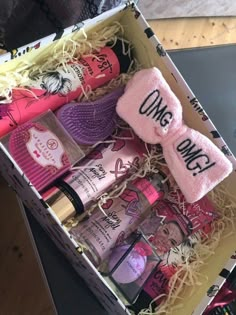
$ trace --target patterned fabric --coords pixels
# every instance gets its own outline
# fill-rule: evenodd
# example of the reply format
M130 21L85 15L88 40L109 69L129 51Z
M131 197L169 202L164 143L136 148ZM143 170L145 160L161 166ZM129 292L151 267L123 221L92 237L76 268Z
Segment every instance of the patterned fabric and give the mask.
M1 0L0 21L0 48L6 47L9 50L16 48L34 41L55 32L59 32L62 29L86 19L95 17L97 15L126 1L122 0L59 0Z
M106 11L121 4L123 4L127 2L127 0L94 0L94 2L98 9L98 14L102 14L101 13Z

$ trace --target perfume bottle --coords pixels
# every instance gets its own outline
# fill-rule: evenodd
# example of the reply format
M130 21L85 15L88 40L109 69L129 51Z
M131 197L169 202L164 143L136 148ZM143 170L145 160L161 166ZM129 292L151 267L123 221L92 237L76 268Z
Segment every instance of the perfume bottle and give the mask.
M78 242L84 244L87 249L86 253L95 266L99 266L110 254L110 251L124 240L132 233L145 218L151 205L158 200L163 198L168 189L168 183L162 179L164 179L164 175L160 173L156 174L152 174L144 178L139 178L131 182L120 196L114 199L110 199L102 207L106 214L105 216L98 207L88 220L81 223L76 227L72 228L70 232Z

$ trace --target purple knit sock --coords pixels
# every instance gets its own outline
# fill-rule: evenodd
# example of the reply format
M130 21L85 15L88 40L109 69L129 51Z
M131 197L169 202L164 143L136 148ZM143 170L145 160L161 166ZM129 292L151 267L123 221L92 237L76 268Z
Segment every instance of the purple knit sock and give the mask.
M124 92L124 88L121 87L99 99L95 101L82 102L78 103L70 103L62 107L58 110L56 114L61 123L67 131L73 138L77 143L84 144L94 144L105 139L112 134L115 128L117 119L117 115L115 110L117 102L119 98Z

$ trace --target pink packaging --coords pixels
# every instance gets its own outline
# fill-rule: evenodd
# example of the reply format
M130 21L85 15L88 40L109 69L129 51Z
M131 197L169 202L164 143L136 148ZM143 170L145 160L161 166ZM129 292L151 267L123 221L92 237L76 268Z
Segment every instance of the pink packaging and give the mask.
M135 302L131 305L129 307L131 310L135 312L135 314L139 314L140 310L147 309L152 301L154 299L160 296L160 298L154 303L152 305L153 313L157 303L158 306L165 298L168 293L168 287L169 279L163 274L161 270L157 267L151 275L145 284L143 288Z
M162 260L158 267L166 277L166 278L170 279L179 269L180 266L186 263L186 259L188 259L188 263L192 261L191 258L193 255L193 251L195 246L200 243L203 239L207 238L207 234L209 234L212 229L211 224L207 224L204 228L204 231L202 230L199 231L190 236L182 243L176 247L172 248L168 252L163 255Z
M55 70L40 74L36 77L34 76L30 79L27 87L16 88L12 90L11 100L11 104L2 104L0 108L0 137L5 135L17 127L17 126L26 122L50 109L54 111L61 106L77 98L88 86L94 89L108 82L113 78L118 76L122 72L127 70L131 61L129 56L121 54L122 48L122 42L118 39L116 43L112 48L108 47L104 47L98 52L94 52L93 56L86 56L77 62L69 63L64 67L62 66ZM1 100L2 103L6 103L6 100Z
M77 165L75 170L71 170L67 175L56 182L54 187L53 187L43 194L45 201L50 205L61 221L63 221L76 214L81 214L91 206L102 193L126 176L131 168L139 168L144 158L144 153L146 153L146 149L143 143L139 139L135 138L131 140L119 139L115 139L113 143L107 143L101 144L96 147Z
M142 222L139 228L155 249L157 254L161 256L167 252L172 248L177 246L183 242L186 238L195 233L216 218L217 218L217 215L212 204L208 198L204 197L197 202L191 204L187 203L182 193L179 190L168 193L167 199L158 201L152 208L150 215Z
M18 127L14 130L2 140L12 156L27 177L37 190L41 191L54 181L65 173L79 160L85 155L80 148L64 129L53 113L49 111L45 114L32 121L26 123Z
M140 235L135 235L136 238L134 242L131 235L131 238L132 243L126 239L123 243L116 246L111 250L111 253L107 260L107 266L108 271L106 275L103 271L103 276L109 276L128 301L132 304L137 297L139 293L142 289L148 278L160 261L160 258L155 254L150 246L144 238Z
M176 247L172 248L166 253L163 256L161 261L149 278L145 284L139 296L136 301L130 308L134 310L138 313L142 309L147 308L150 303L155 299L157 299L152 304L154 310L156 306L157 306L167 298L170 289L169 282L172 276L178 271L180 267L186 263L187 259L189 264L193 261L192 257L195 257L194 252L194 248L202 239L206 238L208 233L210 233L211 229L211 223L204 226L203 230L201 230L188 237L185 241ZM159 297L158 299L155 298Z

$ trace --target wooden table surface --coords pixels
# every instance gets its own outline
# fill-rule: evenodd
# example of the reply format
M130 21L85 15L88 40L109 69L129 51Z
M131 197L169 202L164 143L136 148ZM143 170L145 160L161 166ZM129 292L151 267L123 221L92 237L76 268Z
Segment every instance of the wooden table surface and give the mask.
M32 247L14 194L8 187L4 180L0 177L0 198L1 202L0 221L0 315L48 315L53 314L53 311L48 293L42 279ZM227 18L200 18L170 19L150 21L151 26L166 49L177 49L219 45L236 43L236 17L229 17Z
M226 18L220 17L216 18L193 18L165 19L157 21L148 21L165 48L170 50L172 49L191 48L236 43L236 17L228 17Z

